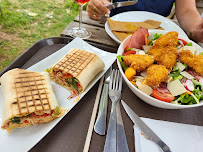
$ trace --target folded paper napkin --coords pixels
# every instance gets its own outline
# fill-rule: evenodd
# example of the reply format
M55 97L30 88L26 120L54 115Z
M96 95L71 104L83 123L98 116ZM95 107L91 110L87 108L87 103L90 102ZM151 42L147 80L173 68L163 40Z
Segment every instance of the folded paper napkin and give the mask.
M198 126L185 124L170 122L145 118L140 118L164 141L168 146L169 146L172 152L202 152L203 150L203 126ZM136 135L135 142L136 152L161 152L162 150L155 143L151 141L146 139L137 128L138 127L134 127L135 131L135 137Z

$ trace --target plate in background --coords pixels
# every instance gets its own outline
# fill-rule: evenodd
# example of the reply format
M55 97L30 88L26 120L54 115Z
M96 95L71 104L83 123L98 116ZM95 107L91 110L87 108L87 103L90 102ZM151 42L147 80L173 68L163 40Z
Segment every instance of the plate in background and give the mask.
M110 19L117 21L134 22L142 22L149 19L161 22L161 27L165 29L163 30L170 31L176 31L181 35L187 38L188 38L186 33L175 23L169 19L160 15L154 13L143 11L131 11L127 12L121 13L111 17ZM113 33L110 28L107 22L105 24L105 29L107 33L113 40L119 44L121 43L121 41L117 39L117 38Z

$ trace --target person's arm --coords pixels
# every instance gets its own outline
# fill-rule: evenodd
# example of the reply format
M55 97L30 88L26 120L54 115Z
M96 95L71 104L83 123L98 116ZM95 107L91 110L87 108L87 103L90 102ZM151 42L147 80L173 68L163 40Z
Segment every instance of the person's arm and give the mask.
M187 33L190 38L198 42L203 42L203 20L200 15L198 11L197 12L196 4L195 0L177 0L175 1L176 9L176 13L178 21L182 29Z
M110 13L110 10L103 5L105 5L110 3L109 0L90 0L88 4L87 10L88 14L89 17L93 19L98 20L104 15L107 13Z

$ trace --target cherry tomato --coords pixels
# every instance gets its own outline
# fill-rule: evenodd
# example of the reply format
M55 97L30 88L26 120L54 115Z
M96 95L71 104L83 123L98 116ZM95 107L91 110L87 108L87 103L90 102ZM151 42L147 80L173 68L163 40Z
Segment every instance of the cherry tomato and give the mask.
M175 98L172 94L168 93L164 93L160 92L156 89L154 89L152 93L152 94L155 98L165 102L170 102L174 100Z
M24 123L28 123L28 120L25 120Z
M182 39L178 39L178 40L183 42L183 43L185 46L188 42Z
M134 50L129 50L131 51L127 51L124 55L124 56L132 54L136 54L136 51Z

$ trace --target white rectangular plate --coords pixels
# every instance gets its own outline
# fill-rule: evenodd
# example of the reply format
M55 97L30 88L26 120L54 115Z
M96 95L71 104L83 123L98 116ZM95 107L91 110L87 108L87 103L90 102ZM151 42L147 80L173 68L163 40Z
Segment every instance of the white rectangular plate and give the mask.
M48 123L37 125L31 126L26 128L22 128L13 130L9 135L7 131L0 129L0 148L2 152L4 151L7 152L13 151L18 152L28 151L30 149L42 139L60 120L79 102L77 101L76 103L76 98L74 98L69 100L66 98L71 95L69 91L66 89L60 86L54 82L51 82L57 99L60 107L61 106L63 107L67 110L64 116L56 119ZM83 93L81 95L79 101L93 86L102 76L114 62L116 58L116 54L103 51L103 50L97 48L90 45L81 39L79 38L75 38L75 39L58 51L37 63L29 68L27 70L41 72L49 68L58 61L65 55L66 55L71 48L76 48L85 50L96 54L104 61L105 65L105 69L96 76L87 87ZM3 102L2 93L0 90L0 123L2 126L2 104Z

